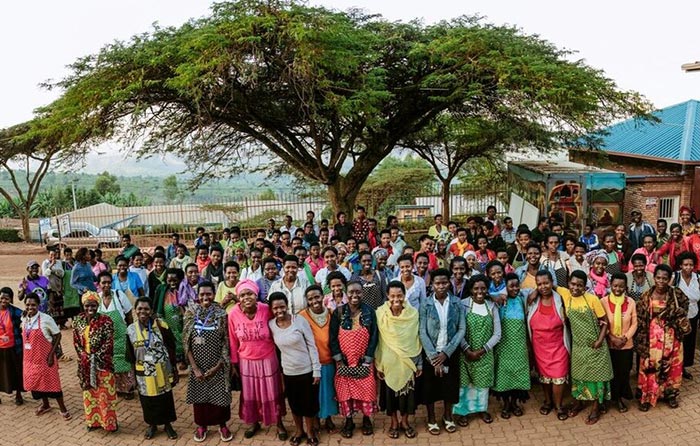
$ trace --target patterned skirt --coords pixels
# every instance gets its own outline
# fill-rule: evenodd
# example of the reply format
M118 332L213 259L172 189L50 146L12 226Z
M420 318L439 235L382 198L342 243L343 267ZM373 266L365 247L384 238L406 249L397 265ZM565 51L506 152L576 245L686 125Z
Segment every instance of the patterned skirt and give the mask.
M276 354L273 354L267 358L256 360L240 359L240 370L242 389L240 393L239 416L244 423L250 424L261 422L265 425L274 425L287 413L282 388L282 376Z
M104 371L97 371L97 388L83 391L83 399L86 423L87 427L99 427L107 431L117 431L116 398L115 376L112 372Z

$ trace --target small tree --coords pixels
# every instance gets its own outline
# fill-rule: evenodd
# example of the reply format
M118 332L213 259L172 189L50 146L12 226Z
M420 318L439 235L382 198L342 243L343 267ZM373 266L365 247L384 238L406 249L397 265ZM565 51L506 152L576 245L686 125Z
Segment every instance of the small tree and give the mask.
M167 202L171 203L175 202L182 197L183 194L178 184L177 175L170 175L163 180L163 194Z
M0 187L0 193L7 201L21 221L23 236L26 242L31 240L29 221L33 204L39 192L41 183L49 168L61 149L58 144L53 144L36 137L25 137L30 127L30 123L23 123L0 131L0 165L9 175L13 189Z
M106 171L105 171L97 175L95 182L94 188L101 196L105 196L109 194L119 195L121 191L121 188L118 181L118 178Z

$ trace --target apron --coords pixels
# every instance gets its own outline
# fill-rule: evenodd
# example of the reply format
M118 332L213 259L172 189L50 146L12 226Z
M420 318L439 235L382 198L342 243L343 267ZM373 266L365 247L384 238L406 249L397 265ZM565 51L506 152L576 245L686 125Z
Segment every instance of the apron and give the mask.
M467 361L466 358L462 358L460 369L460 383L461 387L466 387L470 385L477 388L489 388L493 386L494 378L494 357L493 350L486 353L483 357L476 361ZM467 340L472 350L477 350L482 348L486 344L493 334L493 319L490 309L488 315L484 316L474 313L470 310L466 317L467 327Z
M175 339L176 347L176 359L184 361L184 353L182 341L183 323L179 305L167 301L169 292L166 290L165 299L166 301L163 306L164 310L164 320L168 325Z
M129 373L132 369L132 365L126 359L126 345L125 338L127 334L127 325L124 318L124 313L119 298L119 291L115 291L112 298L114 310L110 311L106 311L102 313L109 317L113 322L114 335L113 352L113 357L114 373Z
M24 387L27 391L50 392L62 392L57 359L54 355L53 366L49 367L47 363L47 359L52 347L52 343L45 338L41 328L41 316L38 316L36 329L24 330L23 337L23 379Z
M600 332L598 321L591 308L587 305L582 309L572 309L570 304L566 314L571 326L572 337L571 370L572 379L580 381L597 382L606 382L612 380L613 376L612 366L607 343L603 342L599 349L593 349L592 346L598 338Z
M79 308L80 306L80 298L77 291L70 285L71 280L72 276L72 270L66 269L64 273L63 280L63 291L64 303L63 305L64 309ZM67 266L65 263L63 267Z
M496 370L493 391L504 392L515 389L524 390L529 390L531 385L529 359L527 341L528 336L525 318L523 309L523 319L507 318L506 311L501 311L501 339L495 348L496 360ZM516 298L509 298L506 302L504 310L510 305L520 305L520 301Z

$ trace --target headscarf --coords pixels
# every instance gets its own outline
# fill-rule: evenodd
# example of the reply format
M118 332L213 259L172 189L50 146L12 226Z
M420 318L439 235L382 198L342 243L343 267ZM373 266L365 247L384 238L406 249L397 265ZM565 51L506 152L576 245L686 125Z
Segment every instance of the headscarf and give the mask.
M377 259L383 256L388 258L389 255L387 250L384 248L376 248L373 254L374 258Z
M252 291L257 297L259 294L259 288L255 281L248 279L243 280L239 281L235 288L235 292L238 297L243 290L248 290Z
M475 257L475 260L477 257L476 252L472 250L469 250L465 252L462 257L465 257L463 258L467 259L467 257L471 256Z
M95 301L98 305L99 306L102 300L100 296L97 292L88 290L84 293L83 294L81 298L81 303L84 305L86 302L91 301Z
M588 254L586 259L591 267L589 272L589 276L592 280L594 285L593 290L596 295L601 298L609 292L610 286L609 280L607 272L604 271L602 275L597 274L593 265L595 260L599 259L603 259L608 263L608 254L604 249L600 249L591 252Z
M339 253L342 251L345 255L347 255L348 249L346 244L342 242L339 242L334 245L334 246Z
M396 392L403 392L412 383L414 373L417 369L412 359L420 354L422 347L418 336L419 322L418 311L410 305L406 305L399 316L394 316L391 311L391 303L387 301L376 310L379 339L376 354L376 362L377 370L384 373L387 386Z
M614 306L614 314L612 330L612 334L616 336L622 336L622 318L623 308L626 299L624 294L617 296L611 291L609 295L609 300Z

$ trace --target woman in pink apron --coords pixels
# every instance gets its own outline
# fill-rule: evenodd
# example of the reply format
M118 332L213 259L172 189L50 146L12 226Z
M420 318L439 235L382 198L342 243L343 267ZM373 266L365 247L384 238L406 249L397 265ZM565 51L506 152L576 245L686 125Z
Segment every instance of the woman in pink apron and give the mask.
M34 293L29 293L25 297L26 316L22 318L23 326L22 336L23 348L23 379L25 391L31 391L33 399L41 399L42 403L35 411L35 415L39 416L51 410L48 398L54 398L59 406L61 415L66 422L72 418L70 413L64 404L56 354L56 350L61 338L60 330L53 319L47 314L38 311L40 300L39 296Z

